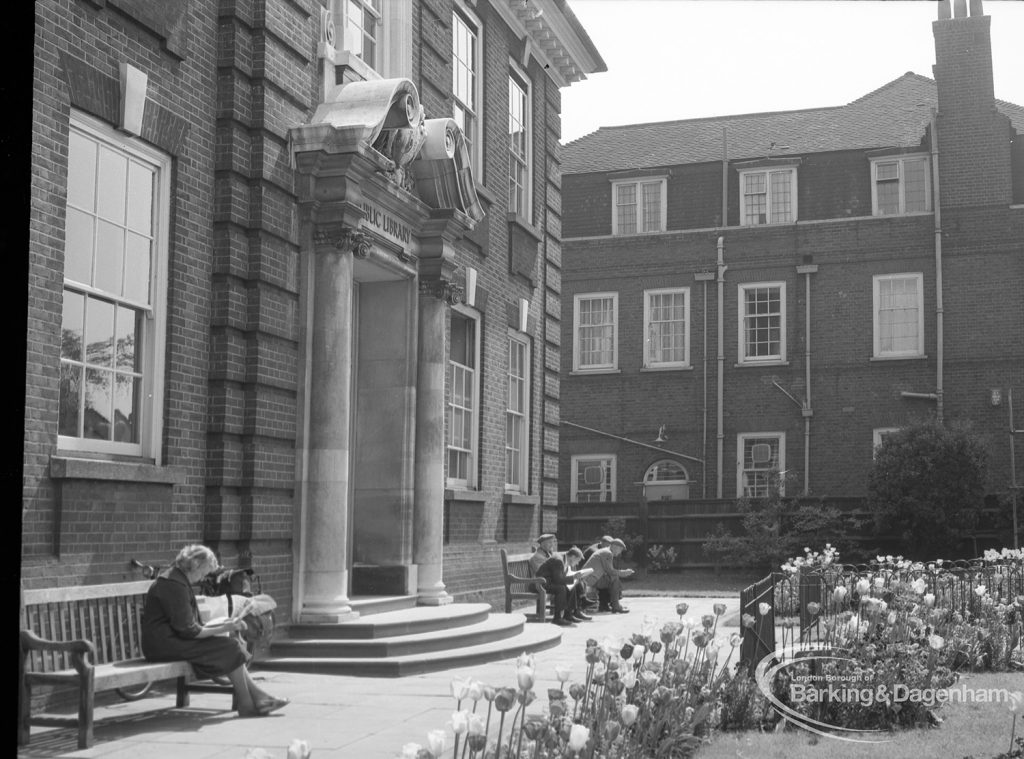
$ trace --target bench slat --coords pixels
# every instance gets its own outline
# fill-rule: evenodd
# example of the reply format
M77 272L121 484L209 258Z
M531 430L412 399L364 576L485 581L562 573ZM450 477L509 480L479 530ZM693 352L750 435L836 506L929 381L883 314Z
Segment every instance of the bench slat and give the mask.
M144 595L152 584L153 580L145 580L111 584L80 586L71 586L56 588L24 590L24 602L27 607L46 603L59 603L100 598L107 598L128 595Z

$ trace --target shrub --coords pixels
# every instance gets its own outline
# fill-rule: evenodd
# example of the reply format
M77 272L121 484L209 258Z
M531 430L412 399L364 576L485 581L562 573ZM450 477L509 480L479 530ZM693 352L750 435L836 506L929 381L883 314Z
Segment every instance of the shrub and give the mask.
M675 547L668 547L658 544L650 546L647 552L647 569L651 572L657 572L671 569L674 565L677 555Z
M602 535L608 535L621 539L626 546L621 558L628 561L638 561L644 555L645 536L627 531L627 520L623 517L611 517L601 527Z
M961 542L977 524L984 499L987 452L980 438L965 424L944 425L934 420L914 423L886 436L876 452L868 483L868 507L874 514L878 534L889 533L899 537L910 558L942 556L951 557L957 554Z
M780 481L777 476L768 497L763 499L739 499L736 509L743 514L741 535L730 534L720 523L703 545L704 553L722 565L765 568L770 571L777 571L783 562L809 545L826 541L846 554L855 553L855 545L849 537L860 526L857 518L834 507L825 505L820 499L785 499L781 493Z

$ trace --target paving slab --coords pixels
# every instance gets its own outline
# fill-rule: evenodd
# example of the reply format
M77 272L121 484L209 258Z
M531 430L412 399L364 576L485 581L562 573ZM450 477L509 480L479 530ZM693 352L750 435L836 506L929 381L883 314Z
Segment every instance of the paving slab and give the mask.
M288 745L297 737L309 742L315 759L395 759L406 742L425 743L428 730L445 728L457 704L450 694L451 679L472 677L490 685L515 685L515 655L500 661L398 678L353 676L255 670L254 676L271 694L291 699L291 704L275 714L262 718L241 719L229 710L230 700L222 693L194 693L188 709L175 709L172 688L162 688L154 695L129 704L105 697L95 711L95 746L78 751L73 729L33 728L31 745L17 750L22 759L68 757L92 759L242 759L251 748L263 748L275 759L284 759ZM561 629L561 644L535 654L538 702L528 711L539 710L547 689L560 687L555 674L555 666L570 666L573 681L585 676L584 648L587 638L621 640L640 630L643 624L656 625L678 619L675 609L678 600L686 600L690 606L687 616L696 619L711 613L714 603L724 602L729 610L719 621L719 638L724 642L737 628L738 597L700 597L682 594L677 597L630 597L623 600L630 614L596 614L592 621ZM720 655L724 658L729 647L725 644Z

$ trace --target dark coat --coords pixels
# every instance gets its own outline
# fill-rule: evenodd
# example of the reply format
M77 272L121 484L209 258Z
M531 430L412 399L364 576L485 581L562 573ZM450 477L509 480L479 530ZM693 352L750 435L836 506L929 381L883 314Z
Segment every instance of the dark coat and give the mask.
M198 638L202 626L194 592L185 574L175 567L162 572L150 587L146 597L141 628L141 644L146 660L155 661L187 660L192 664L198 678L208 678L228 674L246 663L248 657L239 639L233 636L217 636Z

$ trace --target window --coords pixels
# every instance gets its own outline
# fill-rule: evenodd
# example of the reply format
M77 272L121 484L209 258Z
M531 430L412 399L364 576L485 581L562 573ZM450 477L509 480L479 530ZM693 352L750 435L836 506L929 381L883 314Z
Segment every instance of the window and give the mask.
M645 290L644 311L645 345L644 364L645 368L666 367L684 367L689 365L689 288L680 288L676 289Z
M451 314L449 372L448 433L447 448L448 482L452 487L476 488L476 462L478 446L479 392L479 324L477 318L468 313L452 309Z
M513 492L528 493L530 374L530 359L529 344L522 337L510 335L508 342L509 353L508 360L508 390L506 420L506 490Z
M797 220L797 176L795 167L785 169L740 171L741 192L740 197L740 216L742 225L758 225L791 222Z
M779 493L784 494L784 483L780 476L785 470L785 433L742 433L738 437L738 471L737 492L740 497L759 498L769 497L774 477L779 477L778 482Z
M922 301L923 293L923 278L921 273L880 275L873 277L874 345L874 358L896 357L916 357L924 355L924 331Z
M739 364L751 364L786 361L786 354L785 282L739 285Z
M170 159L165 155L90 118L72 112L69 133L63 300L61 335L58 432L60 449L148 457L159 463L162 420L163 377Z
M509 73L509 91L508 95L509 115L509 212L517 214L525 219L530 219L530 206L531 184L529 157L530 145L529 81L515 70Z
M644 494L648 500L680 500L689 498L689 478L686 470L679 462L672 460L661 460L650 466L646 471L643 478Z
M616 459L614 455L596 454L588 455L572 456L572 475L571 502L609 502L615 499L615 479Z
M873 457L874 457L882 443L888 436L902 429L898 427L887 427L885 428L877 428L873 429Z
M382 0L339 0L340 12L342 17L339 24L336 16L335 24L343 30L343 48L375 70L379 70L381 66L380 49L381 6Z
M927 156L910 156L906 157L873 159L871 163L872 177L872 198L874 215L898 215L930 211L931 206L929 174L930 163Z
M612 188L614 203L612 224L614 235L622 235L664 231L666 227L666 182L663 177L650 180L637 180L614 182Z
M479 145L480 125L478 107L478 77L480 69L479 36L479 24L469 12L457 5L453 13L453 118L463 131L474 169L480 171Z
M574 338L574 371L603 370L614 370L617 366L617 293L593 293L574 296L575 321Z

